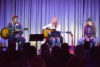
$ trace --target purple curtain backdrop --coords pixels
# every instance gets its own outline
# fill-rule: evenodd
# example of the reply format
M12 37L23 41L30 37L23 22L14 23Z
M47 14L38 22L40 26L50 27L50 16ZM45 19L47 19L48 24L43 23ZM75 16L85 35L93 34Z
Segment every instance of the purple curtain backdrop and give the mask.
M56 18L57 16L61 25L62 32L69 31L71 31L74 35L74 44L77 45L77 41L82 37L83 33L83 28L86 23L87 22L85 22L88 17L91 17L93 20L97 28L97 37L99 37L100 35L100 0L0 0L0 30L5 27L6 27L9 22L11 21L11 17L14 15L18 15L19 19L19 22L22 23L23 28L27 28L29 29L28 31L24 31L24 33L23 35L26 39L26 41L29 41L29 34L40 34L42 31L42 27L50 23L52 18L56 16ZM71 38L69 34L63 33L64 38L64 42L66 42L70 44L71 46ZM5 43L7 43L7 41L2 39L1 37L0 42Z

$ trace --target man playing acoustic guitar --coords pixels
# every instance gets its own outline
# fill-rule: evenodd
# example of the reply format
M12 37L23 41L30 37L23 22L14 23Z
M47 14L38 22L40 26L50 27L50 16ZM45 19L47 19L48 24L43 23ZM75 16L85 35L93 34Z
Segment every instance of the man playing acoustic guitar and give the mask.
M47 31L49 35L49 39L51 42L51 47L56 46L54 45L60 46L60 37L62 37L60 32L61 30L61 28L60 23L59 23L57 18L55 17L54 17L51 22L51 23L47 25L42 28L43 29ZM51 33L49 30L48 32L48 29L52 29Z
M8 25L8 28L10 32L9 35L9 41L10 43L15 42L20 42L18 49L20 49L18 50L22 49L25 42L25 38L23 37L22 36L23 33L22 26L19 22L18 24L17 18L18 20L18 16L14 16L13 15L12 20Z

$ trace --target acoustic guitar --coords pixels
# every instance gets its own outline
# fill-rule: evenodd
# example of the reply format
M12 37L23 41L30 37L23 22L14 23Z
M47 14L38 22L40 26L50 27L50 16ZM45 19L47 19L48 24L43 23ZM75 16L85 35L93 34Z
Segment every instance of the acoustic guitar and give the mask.
M18 32L22 30L21 29L17 29L17 31L16 32L12 31L11 31L6 27L5 27L1 30L1 34L0 32L2 38L4 39L8 39L10 35L13 35ZM28 28L24 28L23 30L28 30Z
M47 29L43 29L42 33L44 36L44 38L48 38L52 31L54 31L54 29L53 29L45 28Z
M45 29L43 29L42 33L44 36L44 38L48 38L51 34L53 31L59 32L59 31L54 30L56 29L51 29L47 28ZM61 33L65 33L72 34L71 31L66 31L68 32L60 32Z

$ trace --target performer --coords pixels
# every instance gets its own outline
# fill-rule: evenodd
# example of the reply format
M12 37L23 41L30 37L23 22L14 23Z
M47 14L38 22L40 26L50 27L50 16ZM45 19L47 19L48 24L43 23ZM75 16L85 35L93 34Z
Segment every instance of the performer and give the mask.
M18 16L14 16L13 15L12 20L8 25L8 28L10 32L10 36L8 40L9 40L10 43L15 42L20 42L20 44L18 48L18 50L22 49L25 42L25 38L23 37L22 36L23 33L22 26L17 20L18 18Z
M82 45L84 41L89 41L91 43L90 47L91 47L95 46L96 42L96 27L93 22L91 18L88 18L86 21L87 23L84 28L84 37L77 42L81 45L81 43Z
M61 34L60 34L60 37L55 37L54 35L56 35L56 33L60 33L61 29L60 23L58 22L58 19L56 17L54 17L51 22L51 23L43 27L43 29L49 28L49 29L54 29L54 31L52 31L51 33L49 32L50 35L51 35L49 39L50 39L51 42L51 47L55 46L55 45L60 46L60 37L62 37ZM56 32L56 33L55 32Z

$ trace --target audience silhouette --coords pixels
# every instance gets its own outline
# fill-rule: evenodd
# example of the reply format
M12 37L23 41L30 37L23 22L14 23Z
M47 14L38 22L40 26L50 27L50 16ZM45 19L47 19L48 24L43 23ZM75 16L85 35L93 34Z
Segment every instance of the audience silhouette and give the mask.
M88 44L90 43L85 43L85 44L84 43L85 47L80 45L77 45L74 50L74 54L70 54L70 47L68 43L62 43L61 46L55 46L52 48L50 48L49 44L45 43L41 45L40 51L39 53L41 54L37 55L36 52L37 52L35 46L31 46L30 43L25 43L24 47L23 45L23 50L19 51L17 51L14 49L9 49L6 51L1 51L0 54L0 67L100 67L100 46L97 46L90 48L91 47L87 48L88 46L86 46L86 44L90 45ZM12 45L14 45L13 43Z

